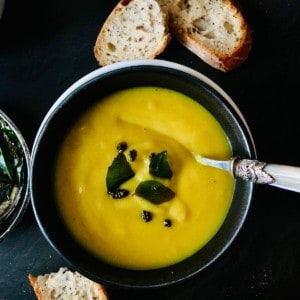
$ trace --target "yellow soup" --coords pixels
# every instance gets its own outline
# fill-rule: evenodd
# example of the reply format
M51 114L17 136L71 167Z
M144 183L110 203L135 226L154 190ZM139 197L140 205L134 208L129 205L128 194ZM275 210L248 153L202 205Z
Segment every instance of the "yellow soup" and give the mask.
M114 265L132 269L151 269L170 265L189 257L206 244L214 235L222 224L230 206L234 187L234 181L230 174L224 171L201 165L194 160L193 152L217 159L226 159L231 157L231 149L224 131L212 115L199 104L188 97L172 90L154 87L141 87L121 91L111 95L100 101L81 117L79 121L72 127L60 150L56 170L56 190L58 207L68 228L83 247L96 256ZM126 143L127 149L123 152L134 173L130 179L121 184L120 188L128 190L130 195L116 200L107 192L106 179L108 170L118 153L117 146L121 143ZM174 198L160 204L156 204L137 195L135 191L139 183L151 179L156 180L174 192ZM160 153L166 150L168 163L174 175L170 178L157 178L149 172L149 162L151 153ZM150 212L152 219L147 220L141 216L144 211ZM132 150L136 151L136 158L132 161L129 156Z

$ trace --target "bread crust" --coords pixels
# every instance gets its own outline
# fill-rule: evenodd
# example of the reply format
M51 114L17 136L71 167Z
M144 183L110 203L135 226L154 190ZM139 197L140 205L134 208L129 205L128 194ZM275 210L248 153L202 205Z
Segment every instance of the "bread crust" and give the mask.
M134 59L153 59L164 51L171 39L168 24L168 12L155 0L121 0L112 11L104 23L97 37L94 47L94 55L99 64L103 66L120 61Z
M169 14L169 25L171 33L175 39L205 62L215 68L225 72L235 69L247 59L252 47L253 42L251 29L245 18L238 2L234 0L221 0L217 1L205 0L190 0L186 1L180 0L160 0L161 5L165 6Z
M42 299L42 294L40 290L39 289L38 285L36 284L37 280L37 277L33 276L35 275L29 274L28 277L30 283L33 289L38 300L42 300L43 298Z
M65 268L60 268L58 272L53 272L53 273L35 276L31 274L28 275L28 279L30 284L31 285L38 300L54 300L57 298L51 294L54 292L60 293L59 298L60 299L64 298L64 292L66 296L65 296L68 300L71 296L72 299L76 299L77 292L75 296L74 295L74 291L83 292L90 295L95 300L108 300L108 295L106 290L104 286L89 279L76 272L72 272ZM53 285L53 279L57 280L57 285ZM69 293L72 289L73 294L71 295ZM74 286L74 282L78 284L78 286ZM52 280L51 284L47 284ZM88 289L84 292L83 289ZM77 279L72 281L75 277ZM61 289L63 285L64 289Z

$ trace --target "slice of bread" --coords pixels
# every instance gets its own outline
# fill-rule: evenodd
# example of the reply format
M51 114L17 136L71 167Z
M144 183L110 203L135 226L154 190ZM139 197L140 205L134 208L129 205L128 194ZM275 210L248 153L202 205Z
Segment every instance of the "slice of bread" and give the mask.
M229 71L237 67L246 60L252 47L252 33L238 3L234 0L159 0L162 6L166 7L169 14L169 25L172 36L188 49L198 56L205 62L215 68L225 72Z
M101 66L108 65L120 61L135 59L152 59L164 51L171 38L168 28L168 14L159 4L156 0L121 0L113 10L104 23L98 35L94 48L94 53L95 57Z
M36 276L29 274L28 277L30 283L33 288L38 300L72 299L75 300L79 299L100 300L107 300L108 298L106 290L104 286L88 279L77 272L73 272L68 269L61 267L58 272Z

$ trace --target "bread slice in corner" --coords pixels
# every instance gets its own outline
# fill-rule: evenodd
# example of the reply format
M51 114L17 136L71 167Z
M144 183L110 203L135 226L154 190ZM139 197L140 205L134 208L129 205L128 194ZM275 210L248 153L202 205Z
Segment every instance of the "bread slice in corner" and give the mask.
M73 272L67 269L68 268L60 267L59 271L47 274L36 276L29 274L28 277L30 283L33 288L38 300L46 300L67 299L71 299L75 300L77 299L104 300L108 300L107 292L104 286L89 279L83 276L77 272Z
M95 57L101 66L108 65L120 61L136 59L151 59L162 53L170 41L171 37L168 27L168 14L159 4L156 0L121 0L115 7L104 23L98 35L94 48L94 53Z
M159 0L161 4L166 8L169 14L169 26L172 36L180 42L184 46L199 57L205 62L211 66L222 71L226 72L236 68L246 60L252 47L252 32L241 10L239 3L234 0Z

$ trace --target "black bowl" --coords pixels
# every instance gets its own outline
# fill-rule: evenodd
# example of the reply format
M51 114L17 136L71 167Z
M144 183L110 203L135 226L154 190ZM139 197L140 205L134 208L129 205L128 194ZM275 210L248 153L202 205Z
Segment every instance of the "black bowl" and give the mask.
M157 86L176 90L189 96L200 103L213 114L220 123L229 138L234 156L240 156L244 158L255 158L255 148L250 131L241 113L227 94L218 86L206 77L187 67L166 61L156 60L142 60L122 62L98 69L82 78L70 87L54 104L44 119L37 134L32 151L32 174L30 187L34 213L40 228L45 237L55 250L78 271L89 278L107 285L123 287L148 288L165 286L181 282L200 272L215 261L230 245L240 230L246 218L253 192L253 184L248 182L237 179L232 203L227 216L219 231L205 246L192 256L177 264L159 269L143 271L138 271L119 268L108 264L95 258L87 252L72 238L60 217L55 204L53 188L53 170L58 149L68 129L81 114L104 96L126 88L141 86Z

